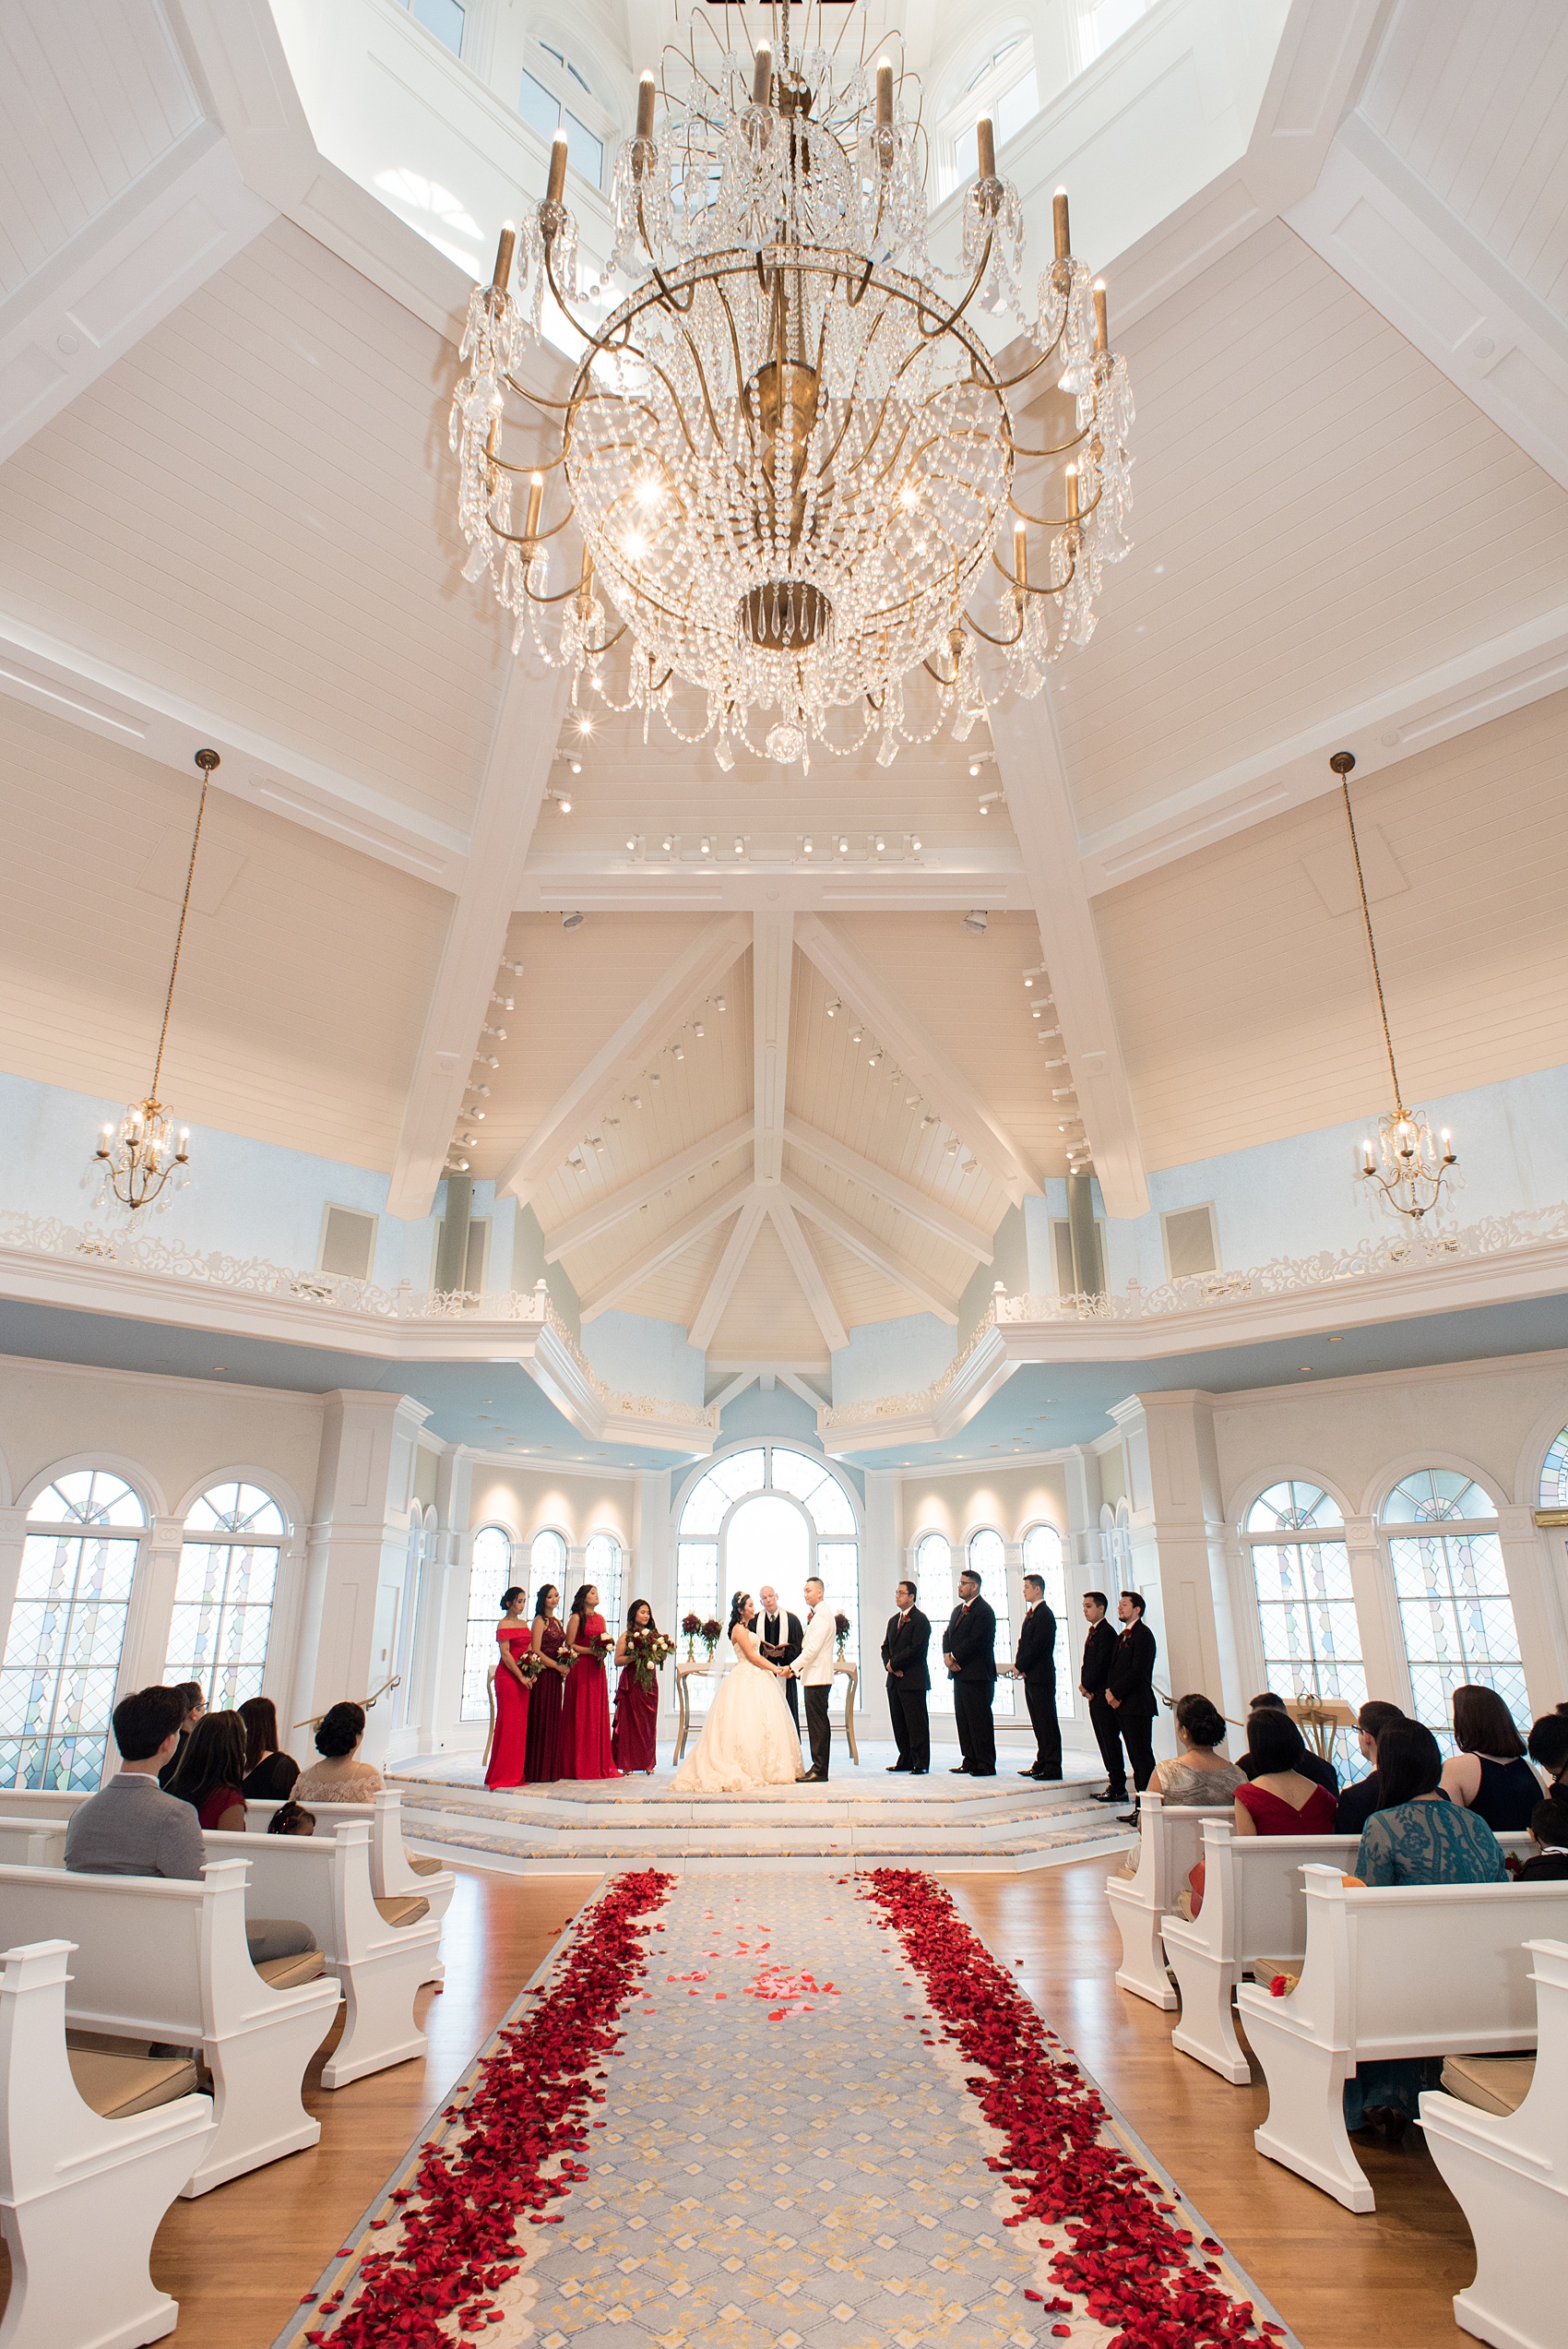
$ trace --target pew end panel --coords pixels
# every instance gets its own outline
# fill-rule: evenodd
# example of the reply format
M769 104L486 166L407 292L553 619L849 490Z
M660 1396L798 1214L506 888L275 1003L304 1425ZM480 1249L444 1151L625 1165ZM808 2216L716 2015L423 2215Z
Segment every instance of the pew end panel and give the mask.
M1289 1996L1276 1999L1259 1985L1241 1985L1237 2009L1266 2078L1270 2110L1253 2137L1257 2149L1360 2214L1375 2209L1375 2197L1357 2158L1344 2118L1343 2089L1360 2063L1531 2049L1536 2042L1536 2009L1526 1938L1536 1932L1568 1938L1568 1883L1347 1888L1337 1868L1313 1865L1302 1868L1308 1918L1306 1955L1299 1983Z
M155 2232L217 2130L211 2099L194 2093L125 2119L103 2119L77 2093L65 2050L66 1992L73 1943L51 1938L8 1949L0 1961L0 2078L5 2123L0 2129L0 2223L10 2252L12 2281L0 2333L0 2349L136 2349L173 2331L179 2308L150 2279L149 2257Z
M439 1926L453 1900L457 1878L448 1868L422 1875L410 1866L403 1839L398 1790L387 1788L378 1793L369 1804L312 1802L306 1805L317 1821L317 1833L333 1833L343 1822L362 1818L371 1824L370 1869L373 1896L376 1899L423 1898L428 1903L431 1918ZM280 1805L269 1801L246 1803L247 1825L251 1831L264 1832ZM438 1955L432 1963L425 1979L434 1982L445 1980L445 1967Z
M0 1863L61 1868L64 1863L64 1847L69 1819L53 1819L43 1816L0 1818Z
M1137 1870L1131 1878L1112 1877L1107 1880L1107 1897L1121 1937L1123 1959L1114 1976L1118 1986L1165 2011L1173 2011L1180 2002L1168 1976L1159 1931L1165 1916L1173 1911L1191 1870L1201 1855L1201 1830L1205 1820L1229 1820L1231 1806L1164 1806L1162 1796L1146 1792L1137 1797L1141 1831Z
M1421 2123L1435 2164L1463 2211L1476 2248L1477 2271L1473 2283L1454 2296L1455 2321L1495 2349L1558 2349L1562 2338L1563 2275L1568 2270L1568 1939L1538 1939L1526 1943L1537 2002L1537 2064L1531 2089L1513 2115L1490 2115L1441 2092L1424 2092L1420 2100Z

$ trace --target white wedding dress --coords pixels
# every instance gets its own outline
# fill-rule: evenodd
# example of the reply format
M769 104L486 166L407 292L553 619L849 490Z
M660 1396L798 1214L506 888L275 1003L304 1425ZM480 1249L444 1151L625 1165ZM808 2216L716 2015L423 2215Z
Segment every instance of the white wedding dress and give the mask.
M731 1634L731 1663L713 1695L696 1747L684 1761L671 1783L671 1794L749 1793L764 1787L794 1783L802 1769L801 1746L788 1709L781 1679L770 1670L751 1661Z

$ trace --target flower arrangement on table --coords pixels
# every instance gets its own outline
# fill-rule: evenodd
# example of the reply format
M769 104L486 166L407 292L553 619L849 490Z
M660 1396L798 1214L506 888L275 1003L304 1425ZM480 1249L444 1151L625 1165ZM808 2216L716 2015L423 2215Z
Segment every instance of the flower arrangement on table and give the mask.
M709 1617L701 1624L699 1635L703 1640L707 1661L711 1662L713 1655L723 1632L723 1627L717 1617Z
M680 1628L682 1635L685 1638L687 1661L694 1662L695 1642L703 1628L702 1620L694 1611L688 1611L682 1619Z
M649 1626L634 1629L627 1633L627 1652L636 1683L645 1691L651 1691L656 1686L658 1673L664 1663L675 1652L676 1641L670 1636Z
M840 1610L834 1616L834 1631L837 1656L843 1659L847 1643L852 1628L849 1617Z

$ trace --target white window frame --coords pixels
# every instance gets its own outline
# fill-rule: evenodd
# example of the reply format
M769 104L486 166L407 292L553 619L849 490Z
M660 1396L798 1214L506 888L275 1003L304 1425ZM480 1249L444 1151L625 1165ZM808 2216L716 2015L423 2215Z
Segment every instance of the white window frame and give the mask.
M1406 1674L1412 1718L1420 1718L1414 1672L1433 1667L1410 1657L1405 1629L1405 1604L1397 1587L1393 1542L1433 1537L1462 1544L1486 1538L1494 1541L1519 1658L1473 1661L1464 1647L1464 1627L1455 1607L1461 1645L1460 1664L1465 1681L1476 1673L1516 1672L1522 1686L1517 1709L1504 1694L1503 1700L1525 1735L1528 1735L1530 1710L1517 1604L1502 1534L1500 1504L1486 1484L1467 1468L1427 1460L1407 1468L1393 1480L1376 1513L1376 1524L1388 1595L1398 1630L1397 1662ZM1389 1515L1398 1494L1412 1478L1430 1473L1463 1477L1467 1488L1482 1493L1493 1513L1486 1517L1414 1519ZM1427 1721L1446 1754L1454 1750L1451 1714L1447 1722ZM1452 1568L1445 1547L1443 1567L1452 1587ZM1478 1685L1496 1685L1491 1679Z
M687 1609L700 1613L683 1586L683 1550L689 1547L716 1548L714 1618L723 1623L727 1610L726 1591L731 1587L727 1540L731 1520L743 1505L764 1496L784 1501L798 1510L805 1521L808 1537L808 1575L819 1572L822 1550L855 1546L854 1594L847 1608L852 1627L843 1652L846 1661L861 1662L862 1595L861 1577L865 1555L865 1518L853 1487L834 1461L797 1442L742 1439L704 1461L682 1492L672 1514L675 1554L675 1637ZM852 1530L849 1534L820 1532L807 1502L774 1485L773 1463L776 1453L803 1458L837 1485L850 1508ZM728 1500L718 1529L710 1533L683 1535L682 1530L687 1508L707 1477L728 1459L754 1452L763 1454L762 1482ZM706 1706L708 1684L698 1679L690 1685L694 1713Z
M510 1527L493 1518L474 1529L469 1548L469 1586L467 1592L462 1683L459 1691L459 1721L466 1723L483 1723L488 1717L488 1696L486 1692L490 1668L499 1652L493 1644L495 1626L500 1617L499 1592L495 1592L489 1612L481 1616L473 1613L480 1539L488 1532L499 1533L508 1544L507 1577L515 1575L519 1542ZM470 1694L476 1661L476 1638L481 1663L477 1683L483 1703ZM476 1634L476 1626L481 1628L482 1638Z
M1012 1663L1016 1646L1016 1623L1010 1583L1012 1578L1007 1561L1007 1541L1000 1528L991 1523L972 1527L963 1544L964 1564L980 1577L980 1592L997 1617L994 1653L999 1673ZM999 1676L993 1690L993 1718L1011 1722L1016 1715L1016 1688L1012 1680ZM975 1544L994 1540L1001 1547L999 1583L990 1568L974 1566ZM1000 1607L996 1603L998 1586L1002 1596Z
M588 1533L583 1545L582 1578L585 1582L593 1582L600 1589L601 1612L612 1633L617 1637L623 1625L627 1603L625 1592L627 1550L616 1528L600 1527ZM593 1568L589 1554L597 1542L608 1544L614 1553L614 1560L610 1571L614 1577L612 1588L607 1588L609 1575L600 1582Z
M619 114L601 93L604 76L583 51L549 23L530 27L520 70L557 102L557 125L568 113L601 148L600 174L594 180L569 159L569 168L599 191L607 192L622 129ZM522 113L520 82L514 100L519 118L540 137L545 134Z
M1070 1668L1063 1674L1062 1667L1067 1653L1067 1612L1073 1599L1068 1578L1068 1555L1066 1536L1051 1520L1032 1520L1023 1530L1020 1541L1021 1577L1039 1570L1029 1561L1029 1543L1038 1534L1048 1534L1056 1544L1059 1592L1053 1592L1051 1576L1042 1575L1046 1589L1046 1604L1051 1606L1057 1622L1057 1711L1059 1720L1074 1719L1075 1712L1075 1676Z
M398 0L398 4L426 37L434 40L445 55L465 62L472 43L476 12L475 0L455 0L464 18L458 48L455 52L442 36L431 27L422 23L418 15L414 0Z
M1246 1583L1265 1685L1288 1699L1293 1690L1277 1687L1270 1672L1287 1660L1276 1657L1271 1667L1253 1557L1258 1548L1286 1549L1336 1548L1344 1551L1348 1581L1349 1578L1348 1539L1342 1502L1319 1476L1285 1471L1259 1485L1241 1512L1239 1530ZM1366 1683L1366 1636L1352 1588L1348 1598L1326 1600L1325 1604L1348 1605L1356 1624L1358 1654L1353 1658L1320 1654L1309 1602L1303 1598L1309 1652L1300 1663L1303 1680L1310 1676L1313 1693L1330 1699L1337 1695L1358 1710L1369 1694ZM1251 1527L1250 1520L1267 1494L1284 1485L1313 1490L1336 1510L1333 1520L1298 1529ZM1353 1775L1356 1752L1351 1730L1335 1731L1331 1755L1343 1781ZM1349 1684L1337 1691L1323 1687L1324 1672L1337 1674ZM1305 1568L1299 1569L1304 1592Z
M58 1463L39 1480L23 1505L24 1564L27 1544L34 1540L86 1542L89 1535L90 1519L40 1520L34 1515L38 1502L71 1474L106 1475L133 1496L142 1515L138 1525L105 1525L102 1539L133 1544L134 1553L109 1711L120 1696L126 1651L154 1512L148 1494L124 1465L92 1458L77 1458ZM62 1640L43 1737L42 1762L45 1772L56 1745L66 1741L55 1732L62 1688L67 1677L67 1640ZM91 1793L101 1782L102 1767L113 1748L113 1731L106 1723L105 1732L85 1732L91 1740L103 1734L104 1745L98 1776L77 1782L74 1769L67 1774L66 1786ZM19 1607L39 1604L19 1595L13 1599L0 1660L8 1661ZM82 1557L78 1552L72 1581L70 1610L77 1606ZM88 1486L88 1504L91 1506L94 1488ZM18 1732L19 1742L25 1744L25 1734Z
M218 1477L203 1486L187 1506L182 1528L180 1571L184 1570L185 1550L227 1548L230 1553L217 1609L212 1658L203 1678L193 1661L172 1653L174 1617L182 1604L177 1587L165 1636L164 1681L200 1677L208 1709L234 1710L249 1697L263 1693L276 1620L286 1551L292 1530L288 1508L270 1486L246 1475L235 1474ZM235 1549L273 1550L276 1554L271 1597L266 1604L267 1635L259 1662L237 1667L238 1671L257 1673L256 1687L234 1697L232 1703L220 1703L218 1681L221 1673L224 1624L240 1604L249 1610L261 1603L232 1601L229 1592ZM191 1528L190 1518L204 1501L217 1508L210 1496L230 1487L259 1493L281 1521L276 1534L269 1530L256 1540L246 1541L232 1531Z
M972 143L975 125L981 113L990 113L994 121L1005 98L1031 76L1036 80L1036 114L1039 110L1037 58L1032 32L1024 22L1002 23L977 45L990 51L983 63L970 68L962 88L942 112L935 125L932 143L939 201L972 177L975 166L967 150ZM1005 133L998 126L997 146L1025 125L1020 124Z
M953 1560L956 1544L940 1527L929 1526L915 1535L909 1555L907 1576L915 1583L918 1604L931 1623L932 1632L928 1659L932 1685L927 1703L931 1711L951 1715L954 1711L953 1682L941 1662L942 1639L956 1598L957 1570ZM938 1540L946 1551L947 1604L932 1614L928 1592L923 1587L920 1554L926 1543Z

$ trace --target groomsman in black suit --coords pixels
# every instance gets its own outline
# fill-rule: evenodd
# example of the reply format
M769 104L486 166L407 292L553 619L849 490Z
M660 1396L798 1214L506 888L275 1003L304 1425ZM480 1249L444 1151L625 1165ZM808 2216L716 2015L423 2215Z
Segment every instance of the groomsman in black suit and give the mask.
M762 1586L758 1592L763 1613L755 1630L763 1654L775 1663L791 1666L799 1656L803 1643L803 1634L799 1616L780 1610L778 1593L772 1586ZM798 1683L792 1673L785 1683L785 1695L796 1729L799 1735Z
M958 1577L959 1602L950 1618L944 1640L943 1660L953 1679L956 1728L963 1760L951 1773L990 1778L996 1775L993 1703L995 1677L995 1617L992 1608L981 1596L980 1576L968 1568Z
M887 1700L898 1757L891 1771L921 1775L929 1773L930 1738L928 1710L930 1623L918 1605L916 1586L906 1580L897 1585L897 1610L889 1619L880 1652L886 1670Z
M1082 1599L1083 1614L1090 1628L1085 1641L1079 1687L1088 1703L1090 1722L1108 1775L1108 1789L1091 1798L1101 1803L1122 1803L1127 1800L1126 1776L1115 1711L1106 1701L1105 1689L1117 1643L1117 1632L1107 1619L1107 1596L1100 1591L1087 1591Z
M1146 1602L1140 1593L1123 1591L1118 1599L1118 1619L1123 1627L1113 1652L1105 1689L1105 1702L1111 1707L1132 1770L1134 1791L1142 1793L1156 1769L1151 1736L1158 1708L1152 1683L1157 1652L1157 1640L1144 1620ZM1136 1823L1136 1811L1127 1815L1131 1823Z
M1062 1781L1062 1735L1056 1709L1055 1616L1045 1602L1044 1579L1027 1574L1022 1584L1026 1608L1015 1658L1015 1675L1022 1680L1028 1709L1038 1745L1033 1767L1018 1774L1039 1781Z

